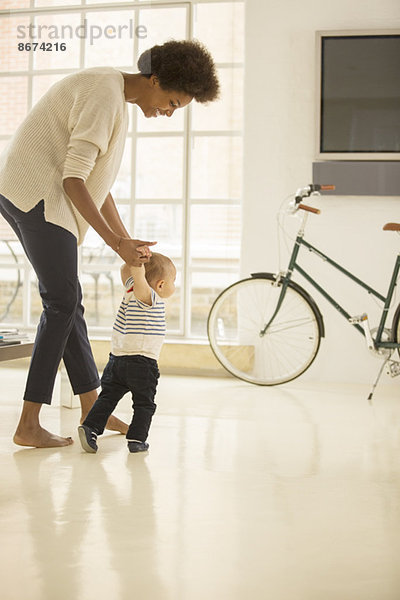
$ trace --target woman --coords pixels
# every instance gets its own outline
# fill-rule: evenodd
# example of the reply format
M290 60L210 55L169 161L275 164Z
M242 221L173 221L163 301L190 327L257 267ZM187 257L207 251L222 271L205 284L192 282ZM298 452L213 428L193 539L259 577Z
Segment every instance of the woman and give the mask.
M171 117L175 111L186 106L194 99L199 102L213 101L218 97L219 86L214 63L208 51L198 41L171 41L143 52L138 61L139 73L124 73L110 67L86 69L69 76L52 86L33 108L18 129L0 158L0 211L17 234L38 278L43 310L38 327L25 390L23 408L14 438L14 443L25 446L46 447L70 445L73 439L54 435L41 427L39 417L42 404L50 404L56 375L62 357L75 395L80 395L83 420L96 399L99 378L89 343L83 312L81 288L77 277L77 246L82 243L88 227L92 226L103 239L127 264L136 265L149 259L152 242L132 239L121 220L110 192L121 162L128 124L127 102L137 105L147 118L162 116ZM107 423L108 428L126 433L128 426L112 416Z

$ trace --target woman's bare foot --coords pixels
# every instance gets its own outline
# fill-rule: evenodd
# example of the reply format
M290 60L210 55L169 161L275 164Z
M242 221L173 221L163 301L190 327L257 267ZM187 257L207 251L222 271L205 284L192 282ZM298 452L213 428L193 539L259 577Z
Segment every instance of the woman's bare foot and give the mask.
M43 404L29 401L24 401L20 420L13 438L14 443L18 445L42 448L59 447L71 445L74 441L69 437L66 438L55 435L42 428L39 421L39 413Z
M128 431L129 427L127 424L116 417L112 415L111 415L108 420L106 425L106 429L108 430L120 432L121 434L126 435Z
M90 410L97 398L97 389L80 395L81 407L81 415L80 424L82 424L86 418ZM108 420L106 425L106 429L112 431L119 432L125 436L129 428L128 424L127 424L116 417L111 415Z
M112 431L118 432L122 434L126 435L127 432L129 428L129 426L125 423L116 417L112 415L108 418L106 425L106 429ZM84 424L83 423L87 415L82 415L80 420L80 424Z
M44 429L40 425L34 428L28 428L24 430L22 427L18 427L16 432L14 435L13 440L15 444L23 446L28 446L40 448L61 447L71 445L73 442L72 438L68 437L66 438L55 435Z

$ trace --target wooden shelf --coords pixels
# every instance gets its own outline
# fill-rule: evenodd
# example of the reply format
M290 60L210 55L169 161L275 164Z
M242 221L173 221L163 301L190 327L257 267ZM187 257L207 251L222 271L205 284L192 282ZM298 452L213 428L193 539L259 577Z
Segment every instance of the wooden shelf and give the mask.
M31 356L33 350L34 342L27 342L25 343L15 344L3 346L0 346L0 362L18 359Z

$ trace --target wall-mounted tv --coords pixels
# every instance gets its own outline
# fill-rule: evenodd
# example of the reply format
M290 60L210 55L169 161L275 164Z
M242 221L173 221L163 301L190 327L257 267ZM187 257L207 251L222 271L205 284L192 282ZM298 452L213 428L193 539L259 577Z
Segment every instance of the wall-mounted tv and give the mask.
M400 160L400 30L392 31L331 31L317 32L317 105L318 109L317 158L328 160Z

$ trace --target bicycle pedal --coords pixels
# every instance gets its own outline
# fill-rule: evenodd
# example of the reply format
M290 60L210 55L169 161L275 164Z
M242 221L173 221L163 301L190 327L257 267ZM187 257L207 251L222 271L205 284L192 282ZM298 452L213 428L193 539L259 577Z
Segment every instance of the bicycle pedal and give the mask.
M349 318L349 323L354 324L361 323L367 320L368 318L368 317L367 313L363 313L363 314L355 316Z
M395 377L399 375L400 375L400 362L395 361L391 361L388 365L388 373L391 377Z

